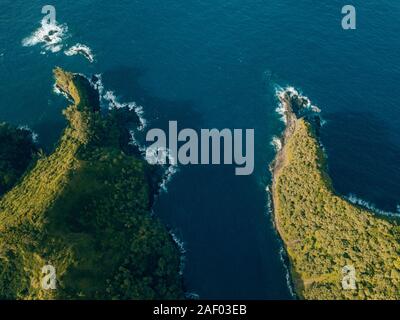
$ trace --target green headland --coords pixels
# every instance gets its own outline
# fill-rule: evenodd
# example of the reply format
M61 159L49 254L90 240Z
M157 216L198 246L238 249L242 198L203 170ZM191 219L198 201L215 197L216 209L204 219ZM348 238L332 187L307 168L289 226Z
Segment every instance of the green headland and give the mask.
M11 126L0 125L0 141L11 153L23 143L25 148L24 162L16 166L11 177L4 177L2 170L14 162L5 160L0 162L0 186L6 193L0 197L0 299L180 299L183 295L182 285L179 273L180 256L179 251L169 233L159 220L149 215L158 180L155 176L155 169L137 155L125 151L126 132L121 122L126 120L117 109L104 115L99 111L99 95L85 77L56 68L54 72L57 87L74 102L63 111L68 123L53 153L48 155L37 151L23 139L7 139L5 143L1 138L14 130ZM56 271L57 286L55 290L45 290L42 285L43 276L42 269L46 265L53 265Z
M395 219L379 216L375 213L353 204L335 193L326 169L326 158L318 138L319 123L317 117L304 114L302 97L290 90L280 92L279 98L284 108L286 121L286 127L282 139L282 146L272 166L273 174L272 193L275 223L278 231L285 245L289 260L293 283L298 297L302 299L400 299L400 227ZM345 265L355 269L355 288L344 287L342 283L345 276L342 272Z

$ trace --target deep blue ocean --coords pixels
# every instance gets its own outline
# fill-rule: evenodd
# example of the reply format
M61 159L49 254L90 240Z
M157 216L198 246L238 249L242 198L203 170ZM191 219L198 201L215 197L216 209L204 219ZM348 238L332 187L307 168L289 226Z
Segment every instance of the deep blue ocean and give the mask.
M400 202L400 108L399 99L400 71L400 2L396 0L325 0L321 1L309 0L131 0L109 1L101 0L45 1L0 0L0 120L29 126L39 134L39 141L50 149L65 124L61 112L68 102L53 93L52 69L57 65L71 71L87 74L101 74L105 88L113 91L121 102L134 101L142 106L150 127L164 127L169 120L177 120L180 128L255 128L256 168L254 174L246 177L236 177L231 166L201 166L181 167L158 198L153 210L185 244L186 255L184 275L186 288L203 298L262 299L292 299L286 280L287 273L280 255L281 245L272 224L265 189L270 182L268 167L275 153L270 139L284 128L276 111L275 86L291 85L300 90L322 109L322 117L327 121L322 131L322 141L328 155L329 170L336 190L343 195L353 194L385 211L395 212ZM38 44L34 46L22 46L23 40L31 36L40 26L42 5L53 4L57 11L57 22L69 28L62 41L63 49L54 53ZM357 8L357 30L343 30L341 26L341 8L350 2ZM88 45L96 57L92 64L81 55L66 56L63 51L77 43Z

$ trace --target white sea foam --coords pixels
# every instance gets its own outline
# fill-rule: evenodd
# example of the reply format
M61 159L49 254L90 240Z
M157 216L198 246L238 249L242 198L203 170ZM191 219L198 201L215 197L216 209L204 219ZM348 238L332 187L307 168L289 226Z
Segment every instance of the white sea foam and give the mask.
M180 252L180 261L179 274L182 275L183 275L185 267L186 257L186 251L184 242L180 239L178 237L173 231L170 231L170 234L173 240L176 244Z
M139 150L144 156L145 159L149 164L165 166L165 171L160 186L160 191L166 192L168 191L167 187L172 178L178 171L178 167L176 159L173 158L172 154L168 148L160 148L156 149L152 148L147 148L139 142L136 138L135 130L130 130L131 139L130 144L137 146ZM134 102L124 103L120 103L113 91L107 91L100 96L108 103L108 109L118 108L127 108L130 110L134 110L138 116L140 124L136 130L143 131L147 125L147 121L144 117L144 111L142 106L138 105ZM105 91L101 81L101 77L98 76L100 89L98 90ZM166 159L166 161L160 161L160 159Z
M40 44L41 44L43 49L42 53L45 53L46 51L55 53L61 51L63 48L63 43L64 39L68 37L68 26L65 24L52 24L48 23L47 19L43 19L40 24L40 27L29 36L22 40L22 45L26 47L34 46Z
M271 186L269 185L267 185L265 189L267 196L267 212L266 210L267 216L273 217L273 208L272 197Z
M165 192L169 191L168 190L167 187L168 183L172 180L172 178L178 171L178 166L176 165L169 165L167 170L166 171L165 176L161 184L160 185L161 190Z
M95 74L96 81L91 80L93 79L88 79L94 89L98 90L101 105L109 110L126 108L130 111L134 111L139 119L139 125L137 129L142 132L147 125L147 121L144 116L144 111L143 107L139 105L134 102L120 102L114 91L110 90L106 91L103 83L101 74Z
M60 89L55 83L53 86L53 92L57 95L61 95L66 98L69 102L73 103L74 102L71 98L71 97L67 95L64 91L60 90Z
M167 148L158 148L156 149L151 147L147 148L141 144L136 138L134 130L130 130L130 144L136 146L143 155L145 159L149 164L166 166L165 172L164 172L162 180L159 186L160 191L166 192L168 191L167 186L176 172L178 172L178 166L169 149ZM160 159L166 159L164 161Z
M22 125L17 127L19 128L17 129L28 131L30 133L31 137L33 143L37 144L39 140L39 135L30 128L30 127L26 125Z
M305 96L299 91L293 87L292 86L288 86L284 88L279 86L275 86L275 94L279 99L281 101L285 96L288 93L289 97L293 97L297 96L300 99L304 101L304 108L309 110L315 113L321 113L321 109L317 106L312 104L311 100L306 96ZM286 110L285 106L280 102L279 103L277 109L276 107L276 112L282 116L281 120L286 124L287 123L286 114L285 115ZM324 124L325 124L324 120L320 121Z
M34 143L38 143L39 139L39 134L33 131L31 131L31 134L32 140Z
M275 149L278 153L282 148L282 142L280 138L276 136L273 136L271 143L271 144Z
M287 124L287 120L285 112L286 110L283 104L281 103L279 103L277 109L276 107L276 111L280 116L281 114L281 121L285 123L285 125Z
M102 74L94 74L91 79L88 79L88 80L94 89L97 90L98 94L99 94L100 104L102 108L105 108L105 103L103 97L104 89L104 85L102 79ZM107 105L108 107L108 103L106 100Z
M316 113L320 113L321 111L321 109L317 106L313 105L310 99L306 96L305 96L299 91L293 87L292 86L288 86L288 87L281 89L283 88L278 88L277 94L279 97L283 97L284 94L289 94L290 97L298 96L298 97L304 101L305 101L304 106L306 108Z
M147 125L147 121L144 116L144 110L142 106L138 105L134 102L123 103L119 102L115 92L110 90L105 90L101 74L97 74L93 77L97 78L94 82L92 79L89 80L93 87L99 92L101 106L110 109L128 108L130 110L134 110L138 117L140 123L137 129L130 129L130 144L135 145L144 156L145 160L150 164L167 165L164 175L162 182L161 180L160 189L162 191L167 192L167 185L171 180L174 174L178 171L178 167L169 150L170 149L162 149L158 150L150 149L140 143L136 137L136 130L143 131ZM168 163L159 163L157 159L159 151L168 161Z
M279 253L280 259L283 265L285 270L287 287L288 287L290 294L292 297L296 297L294 290L292 286L291 275L289 269L287 265L286 253L284 248L282 247L281 246Z
M167 192L167 186L176 172L178 171L178 166L169 149L164 149L155 150L150 148L146 148L146 146L139 142L136 136L136 131L143 131L147 125L147 121L144 117L144 110L142 106L136 104L135 102L121 103L118 99L114 91L108 90L106 91L103 83L101 74L96 74L89 80L85 75L81 75L86 77L93 87L93 88L97 90L99 94L101 106L110 110L113 109L129 108L127 109L136 113L139 119L139 125L137 128L129 130L130 136L130 140L129 144L136 146L143 155L146 161L151 164L156 164L165 166L166 169L159 187L162 192ZM70 98L55 85L53 91L57 94L62 94L68 99ZM159 163L158 159L163 157L164 155L167 160L166 163Z
M136 139L136 135L134 130L132 129L130 130L129 131L130 135L130 139L129 144L138 147L139 151L144 155L146 154L146 147L140 144L138 140Z
M170 149L161 147L157 148L150 147L146 149L145 158L148 163L154 165L166 165L167 167L166 171L165 171L163 179L160 185L160 190L166 192L167 192L167 185L171 180L174 175L178 170L177 160L171 155Z
M56 84L54 84L53 87L53 92L58 95L63 95L64 93L60 90Z
M147 121L144 117L144 111L142 106L136 104L136 102L120 103L118 99L113 91L106 91L102 96L103 99L108 102L108 107L110 110L116 108L116 109L127 108L131 111L134 110L137 115L139 119L140 124L138 128L138 130L142 131L147 125Z
M345 198L352 203L363 207L377 214L390 217L400 217L400 205L397 206L397 212L389 212L379 209L373 204L367 201L360 198L353 194L351 194Z
M79 54L83 56L91 63L95 62L94 61L94 55L92 52L91 48L86 45L79 43L77 43L68 49L64 51L65 55L70 56L77 55Z

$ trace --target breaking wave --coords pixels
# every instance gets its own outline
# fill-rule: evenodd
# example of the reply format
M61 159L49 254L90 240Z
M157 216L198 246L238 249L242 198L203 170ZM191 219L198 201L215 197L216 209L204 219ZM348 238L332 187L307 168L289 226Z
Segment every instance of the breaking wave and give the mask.
M178 238L178 236L172 231L170 231L170 234L173 240L177 246L180 252L180 259L179 274L182 276L184 272L186 259L186 251L184 242Z
M390 212L379 209L373 204L367 201L360 198L353 194L349 194L349 196L345 197L347 200L354 204L358 205L367 209L377 214L389 217L400 217L400 205L397 205L397 212Z
M294 291L292 284L292 281L289 269L288 267L287 256L285 249L281 245L279 253L280 259L284 267L285 271L286 279L286 283L289 290L290 295L294 298L296 297L296 293L295 295Z
M64 40L70 37L70 35L68 31L68 27L66 23L62 24L54 23L49 23L47 19L43 18L40 23L40 27L36 30L29 36L22 40L22 46L26 47L30 47L40 45L42 49L41 54L45 54L47 52L57 53L64 49ZM81 43L77 43L64 51L64 54L68 56L78 55L79 54L85 57L90 63L94 63L94 55L90 47Z
M94 61L94 55L92 52L91 48L86 45L79 43L77 43L68 49L64 51L64 54L68 56L78 55L82 55L84 57L91 63L95 62Z
M150 147L145 150L145 158L148 163L154 165L158 165L167 166L163 179L160 185L160 189L165 192L167 192L167 185L178 170L177 160L171 155L170 149L166 148L159 147L159 148Z
M130 140L129 144L137 147L142 154L145 154L146 152L146 147L140 144L140 142L136 139L136 135L134 130L132 129L130 130L129 131L130 136Z
M279 137L275 136L273 136L271 142L271 144L274 148L276 152L279 152L282 148L282 141Z
M303 104L303 107L311 110L317 113L318 113L322 112L320 108L312 104L311 100L306 96L305 96L300 92L292 86L288 86L284 88L278 87L276 87L276 94L280 97L281 97L285 94L289 94L290 97L297 97L302 100Z
M104 85L102 79L102 74L95 74L93 75L92 75L91 79L88 79L91 84L96 91L97 89L100 98L100 102L102 102L102 98L104 91Z
M286 109L285 105L281 102L286 94L290 97L295 97L302 102L302 108L308 111L315 113L321 113L321 109L317 106L312 104L311 100L306 96L305 96L298 90L291 86L283 87L276 85L275 88L275 96L279 98L279 103L275 111L281 116L281 120L287 125L286 113ZM321 125L323 125L327 122L321 118Z
M147 147L136 138L136 131L142 131L147 127L148 123L144 116L144 110L142 106L136 104L135 102L121 103L118 99L114 91L106 90L103 83L101 74L95 74L89 81L95 89L99 92L100 102L103 108L110 109L114 109L127 108L131 111L135 111L139 119L139 124L138 128L132 129L130 131L130 144L136 146L143 155L146 161L150 164L166 166L164 175L159 187L161 191L167 192L167 186L176 172L178 171L178 166L169 149L162 148L156 149ZM163 161L159 159L166 159Z
M138 117L140 124L138 128L139 131L143 131L147 125L147 121L144 116L144 110L142 106L136 104L136 102L131 102L123 103L119 102L117 97L114 91L110 90L106 91L103 83L101 74L95 74L89 80L93 87L98 91L100 98L100 102L102 106L107 108L110 110L115 108L117 109L126 108L130 111L134 111Z
M165 176L163 180L160 185L161 191L162 189L165 193L166 192L168 191L167 186L169 182L170 182L172 178L178 171L178 166L176 165L169 165L168 169L166 171Z
M40 27L29 36L22 40L22 45L25 47L29 47L41 44L43 49L42 53L44 54L46 51L54 53L58 52L62 50L64 45L63 44L64 39L68 37L68 26L65 24L54 24L48 23L46 19L43 19L40 24Z
M39 135L35 132L29 127L26 125L22 125L17 127L19 128L17 129L28 131L30 133L31 137L33 143L37 144L39 140Z
M72 103L74 102L68 94L67 94L58 87L56 83L53 86L53 92L57 95L61 95L68 101Z
M102 99L103 99L108 102L108 108L111 109L115 109L113 108L119 109L126 108L131 111L135 111L139 119L140 123L138 130L141 131L147 126L147 122L145 118L144 117L144 111L142 106L136 104L136 102L120 103L118 99L113 91L106 91L104 95L102 95Z

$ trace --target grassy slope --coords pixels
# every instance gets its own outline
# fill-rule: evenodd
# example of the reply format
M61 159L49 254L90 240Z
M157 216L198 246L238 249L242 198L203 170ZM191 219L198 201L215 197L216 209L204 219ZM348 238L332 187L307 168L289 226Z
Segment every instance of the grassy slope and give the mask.
M395 221L380 219L374 214L350 203L335 194L325 170L325 157L311 126L305 119L297 119L295 123L294 131L286 140L282 154L280 166L274 175L273 195L277 228L286 245L292 266L292 272L299 297L307 299L400 299L400 230ZM342 268L346 265L352 265L356 268L357 290L342 290Z
M0 298L23 299L85 298L90 299L129 299L180 298L182 294L181 281L178 275L179 263L179 253L169 234L159 221L150 217L151 189L148 178L152 170L143 160L127 155L121 151L119 144L120 131L112 114L106 117L100 115L95 93L84 78L56 69L55 74L58 86L73 99L74 103L64 112L70 124L65 130L54 153L38 160L36 164L15 187L0 200ZM43 290L40 284L42 278L41 269L46 263L56 267L58 284L57 290Z

